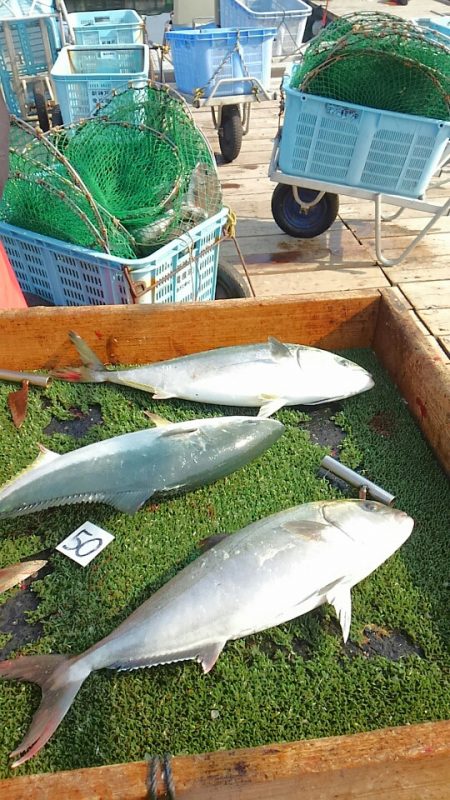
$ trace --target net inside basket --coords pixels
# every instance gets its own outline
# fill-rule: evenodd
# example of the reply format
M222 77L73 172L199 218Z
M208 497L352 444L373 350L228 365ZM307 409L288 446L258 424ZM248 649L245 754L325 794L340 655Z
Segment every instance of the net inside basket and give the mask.
M368 13L343 18L327 27L308 47L303 62L294 68L291 80L291 87L322 96L386 110L443 120L449 120L450 78L450 51L443 42L429 38L416 26L385 14Z
M12 152L12 169L0 210L0 217L10 223L43 234L126 258L143 257L217 213L222 207L221 190L214 159L206 140L195 124L184 100L154 83L142 88L130 88L120 93L115 92L94 118L50 131L44 135L22 121L12 120L20 135L20 144Z

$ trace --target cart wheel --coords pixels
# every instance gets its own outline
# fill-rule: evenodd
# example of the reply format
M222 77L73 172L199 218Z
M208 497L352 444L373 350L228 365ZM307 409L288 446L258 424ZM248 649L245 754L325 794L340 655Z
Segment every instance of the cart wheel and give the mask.
M237 298L243 298L250 297L251 294L247 284L236 269L227 264L219 264L218 268L217 281L215 296L215 300L223 300Z
M221 152L226 162L232 162L239 154L241 149L243 133L243 129L239 106L237 105L223 105L222 112L221 125L218 131L218 135Z
M50 123L47 108L44 85L42 81L37 81L32 85L34 101L39 124L42 131L47 132L50 128Z
M291 236L298 238L312 238L318 236L329 228L337 216L339 208L339 199L337 194L325 193L319 202L306 211L302 211L294 196L292 187L286 184L278 184L273 192L271 208L274 219L281 229ZM318 195L318 191L299 187L298 192L301 199L309 203Z
M62 126L64 124L62 115L61 110L59 105L55 105L52 110L52 127Z

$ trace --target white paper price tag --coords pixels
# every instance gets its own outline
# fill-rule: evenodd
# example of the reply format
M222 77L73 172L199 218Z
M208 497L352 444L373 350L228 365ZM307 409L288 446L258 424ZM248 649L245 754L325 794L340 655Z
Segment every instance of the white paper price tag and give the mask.
M88 565L114 538L112 534L90 522L86 522L71 534L56 547L56 550L67 556L82 566Z

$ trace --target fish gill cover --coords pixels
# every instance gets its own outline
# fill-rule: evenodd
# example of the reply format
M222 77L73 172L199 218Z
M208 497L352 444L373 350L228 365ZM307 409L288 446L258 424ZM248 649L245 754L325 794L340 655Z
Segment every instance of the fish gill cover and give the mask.
M150 83L142 88L131 88L113 94L108 103L98 109L96 117L41 134L22 121L13 119L12 139L17 145L10 150L10 175L0 207L0 217L6 222L41 234L123 258L143 257L217 213L222 206L221 191L214 158L205 137L196 126L184 100L171 90Z

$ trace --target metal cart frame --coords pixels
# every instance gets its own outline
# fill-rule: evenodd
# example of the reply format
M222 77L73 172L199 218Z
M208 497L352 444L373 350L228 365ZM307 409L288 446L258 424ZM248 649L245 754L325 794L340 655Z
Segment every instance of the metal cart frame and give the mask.
M384 193L341 184L331 183L325 181L289 175L281 171L278 166L279 150L281 135L281 130L275 138L268 174L272 182L291 186L294 197L302 212L306 214L323 200L327 193L335 195L341 195L373 201L375 205L375 248L377 263L385 267L390 267L400 264L412 251L441 217L450 214L450 198L440 205L422 198L417 199L403 196ZM382 244L382 222L390 222L399 217L407 209L421 211L432 216L421 231L396 259L388 259L383 255ZM299 195L299 188L317 190L317 196L309 202L301 199ZM382 215L382 203L398 207L397 211L389 215ZM448 147L436 171L441 171L450 159L450 153ZM436 180L431 186L441 186L450 180L450 176Z

